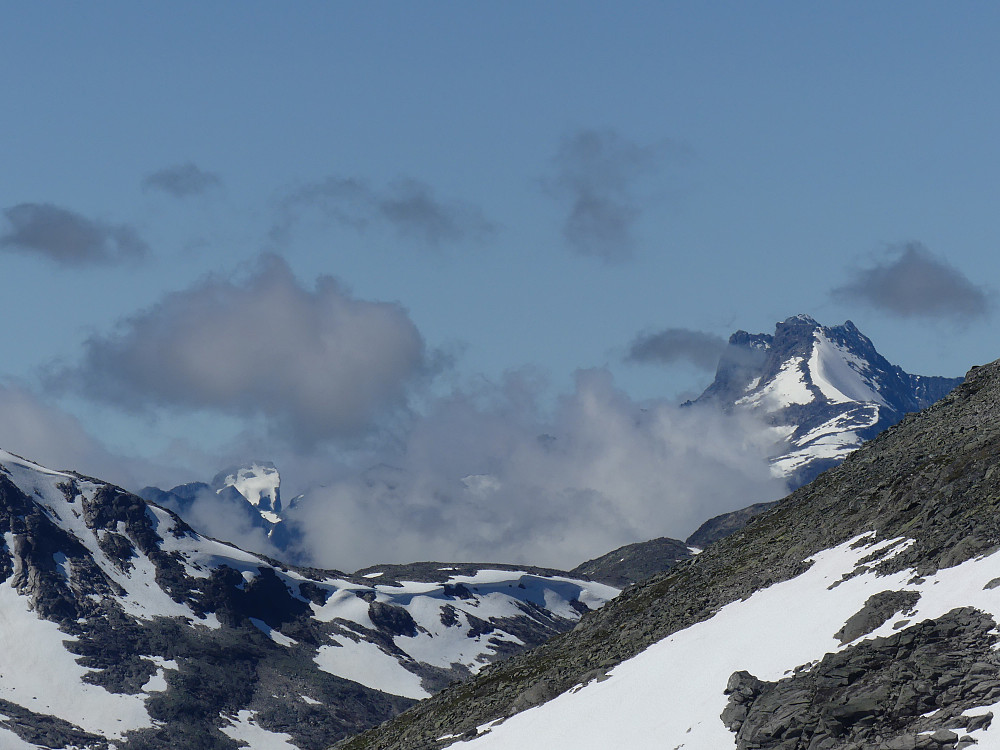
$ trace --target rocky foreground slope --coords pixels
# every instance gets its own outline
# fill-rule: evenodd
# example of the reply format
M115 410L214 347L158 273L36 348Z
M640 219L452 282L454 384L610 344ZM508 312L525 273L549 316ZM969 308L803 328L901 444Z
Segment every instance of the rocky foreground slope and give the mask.
M992 719L1000 709L1000 430L1000 362L972 370L961 386L927 410L910 416L852 453L842 465L821 475L739 530L663 575L628 589L602 610L587 615L575 629L529 652L483 670L476 680L447 689L380 728L343 743L341 748L414 750L455 745L472 750L544 748L812 748L922 748L1000 746L1000 728Z
M131 750L193 748L208 750L321 748L388 718L453 681L467 678L491 661L539 643L575 624L581 613L600 606L618 590L546 570L499 566L431 564L368 569L355 575L291 567L198 534L173 513L101 481L70 472L54 471L0 450L0 748L81 748Z

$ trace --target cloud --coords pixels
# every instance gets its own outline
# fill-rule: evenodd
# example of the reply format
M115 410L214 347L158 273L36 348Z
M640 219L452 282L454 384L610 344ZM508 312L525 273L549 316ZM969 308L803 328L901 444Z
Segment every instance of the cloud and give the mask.
M164 168L150 174L142 180L142 187L147 190L159 190L167 193L177 198L203 194L212 188L222 186L222 180L217 174L203 170L193 163L189 162L184 164Z
M367 431L378 419L406 402L408 387L431 367L423 340L404 309L394 304L356 300L331 277L319 277L312 291L300 285L283 259L267 256L243 283L213 276L184 291L169 294L148 309L122 321L114 333L88 338L80 365L50 372L49 383L55 389L74 390L90 398L138 411L159 406L190 410L208 409L241 417L265 419L273 430L305 447L330 439L357 437Z
M919 242L911 242L888 250L889 260L867 268L854 270L848 283L833 290L830 296L841 301L862 303L899 317L932 317L970 320L987 315L991 305L989 293L982 287L975 284L945 260L934 255Z
M181 505L169 496L160 500L163 506L175 512L200 533L235 544L243 549L278 558L284 557L282 553L272 542L262 525L257 510L243 500L221 496L208 487L203 487Z
M657 171L663 149L662 145L640 146L624 138L613 130L582 130L564 138L554 159L554 174L544 180L543 184L551 195L570 204L563 230L565 240L574 252L612 262L624 261L632 255L635 245L633 229L641 214L640 202L634 194L635 183L643 176Z
M607 370L579 372L574 392L564 396L550 415L540 406L539 389L519 375L500 385L436 400L395 449L372 456L369 471L344 474L308 491L289 517L301 538L300 557L313 565L351 570L374 563L443 560L518 562L569 568L621 545L661 535L685 538L708 517L758 501L775 499L785 493L784 484L770 476L766 457L774 439L764 424L703 407L681 408L665 401L638 404L616 389Z
M415 241L427 247L435 248L467 241L480 241L494 234L496 228L477 207L459 202L443 202L436 197L431 187L421 181L409 179L399 180L382 189L375 189L362 179L331 176L322 181L303 186L287 197L282 205L283 218L272 231L272 237L279 238L288 232L301 208L316 207L328 218L362 232L372 225L388 226L402 239Z
M110 224L85 218L79 214L48 203L22 203L3 211L10 229L0 236L0 248L43 255L56 262L73 266L92 264L105 264L138 259L148 254L148 247L132 226Z
M700 331L680 328L670 328L659 332L642 334L635 337L629 346L625 361L642 364L672 364L686 361L703 370L713 370L717 367L720 357L727 346L726 339Z
M138 477L161 471L161 467L155 467L149 462L114 455L75 417L38 397L34 392L22 386L10 383L0 383L0 448L55 469L73 470L125 486L133 486Z

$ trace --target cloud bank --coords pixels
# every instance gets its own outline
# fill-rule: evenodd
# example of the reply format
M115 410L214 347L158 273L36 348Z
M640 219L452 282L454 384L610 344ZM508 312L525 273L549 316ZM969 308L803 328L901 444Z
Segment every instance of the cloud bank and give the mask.
M431 405L395 450L373 455L368 471L342 474L309 491L289 518L301 536L300 557L317 566L352 569L376 563L439 560L520 562L569 568L621 545L662 535L684 537L712 515L784 495L784 484L770 476L766 459L774 438L764 425L707 408L683 408L664 402L638 404L616 389L607 370L579 372L574 392L561 399L551 415L539 407L536 388L526 379L512 375L503 385L476 393L456 393Z
M150 308L122 321L114 333L88 338L80 364L50 373L50 387L74 391L93 399L139 411L161 406L190 410L207 409L242 417L265 419L273 430L303 447L327 440L356 437L366 432L381 416L405 404L409 386L428 370L428 357L422 336L399 305L355 299L331 277L319 277L311 290L301 286L283 260L267 256L243 282L211 277L187 290L169 294Z
M944 259L936 256L920 243L912 242L889 250L890 259L868 268L855 270L847 284L834 289L831 294L835 300L861 303L898 317L948 318L965 321L984 317L991 307L988 291L974 283Z
M360 231L374 225L388 226L399 237L431 248L471 241L480 241L492 235L496 229L478 207L458 202L445 202L436 197L431 187L419 180L401 179L379 190L360 178L332 176L324 180L301 187L284 200L281 210L283 217L272 231L272 238L279 239L289 232L300 210L315 207L331 220Z
M10 383L0 383L0 448L55 469L73 470L126 486L132 486L139 477L157 473L159 469L148 462L115 456L75 417L53 405L23 386Z
M720 357L727 347L727 341L720 337L700 331L680 328L670 328L659 332L638 334L630 343L624 361L641 364L673 364L681 362L687 362L703 370L713 370L717 367Z
M0 248L43 256L57 263L69 266L107 264L140 259L148 253L148 246L131 226L123 224L115 225L89 219L75 212L47 203L22 203L6 209L4 213L9 229L0 236Z
M662 149L659 145L641 146L610 130L582 130L564 138L553 160L554 172L542 182L552 196L570 205L563 227L563 235L569 247L578 254L597 257L605 261L620 262L632 256L635 246L634 227L641 214L640 202L635 194L635 186L640 177L658 170Z
M144 190L158 190L166 193L176 198L182 198L207 193L210 189L222 186L222 180L217 174L203 170L193 163L189 162L184 164L167 167L150 174L143 179L142 186Z

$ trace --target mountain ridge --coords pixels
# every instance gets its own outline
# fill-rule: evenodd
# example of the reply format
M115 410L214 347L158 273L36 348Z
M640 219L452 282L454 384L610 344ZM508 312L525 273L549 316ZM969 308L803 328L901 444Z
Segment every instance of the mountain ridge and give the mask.
M416 581L375 571L361 575L294 567L201 535L173 513L111 484L73 472L54 471L0 450L0 644L0 746L142 749L193 747L232 750L249 737L253 746L318 748L379 722L456 679L465 679L488 662L536 644L571 626L583 612L602 605L617 589L565 575L478 565L439 565Z

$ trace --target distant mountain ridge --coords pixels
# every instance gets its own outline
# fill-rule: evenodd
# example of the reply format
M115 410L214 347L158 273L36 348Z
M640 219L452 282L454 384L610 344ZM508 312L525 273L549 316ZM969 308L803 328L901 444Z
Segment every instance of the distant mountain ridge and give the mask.
M740 330L732 335L718 365L714 381L694 403L713 403L728 411L745 410L758 415L774 428L777 447L770 461L774 475L787 478L792 489L805 484L821 472L840 463L852 451L910 413L920 411L948 394L963 379L931 376L912 375L885 359L851 321L832 327L823 326L807 315L797 315L777 324L774 334L753 334Z
M539 643L574 626L582 613L601 606L619 590L556 571L502 565L430 563L369 569L358 574L293 567L202 535L168 510L100 480L65 471L55 471L0 450L0 747L116 750L236 750L244 740L253 748L316 749L378 723L452 682L468 678L490 662Z

